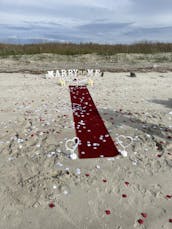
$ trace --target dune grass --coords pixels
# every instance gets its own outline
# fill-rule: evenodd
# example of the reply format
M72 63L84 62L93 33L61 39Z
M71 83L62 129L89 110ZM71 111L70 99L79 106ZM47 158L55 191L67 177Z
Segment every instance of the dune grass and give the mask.
M80 44L68 43L52 43L30 44L21 45L9 44L0 44L0 56L2 57L6 57L10 55L19 55L30 54L51 53L63 55L69 55L90 54L95 53L99 55L114 55L120 53L134 53L151 54L165 52L172 52L172 43L159 43L143 42L141 43L137 43L129 45L120 44L112 45L103 44L89 43Z

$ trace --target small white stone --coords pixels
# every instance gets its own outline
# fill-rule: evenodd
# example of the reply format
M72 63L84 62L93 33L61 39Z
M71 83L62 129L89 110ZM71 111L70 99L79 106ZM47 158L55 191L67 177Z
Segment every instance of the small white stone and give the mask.
M58 161L56 165L62 167L63 167L63 164L59 162Z
M70 157L69 155L70 159L75 160L77 159L77 155L75 153L71 153L73 154L70 154Z
M76 174L80 175L81 173L81 171L78 167L76 170Z
M120 152L123 157L127 157L128 153L127 151L123 150L124 151L120 151Z
M108 161L114 161L116 159L112 157L113 158L107 158Z
M133 165L137 165L137 161L136 160L132 162Z
M13 157L9 157L8 160L11 161L15 159Z

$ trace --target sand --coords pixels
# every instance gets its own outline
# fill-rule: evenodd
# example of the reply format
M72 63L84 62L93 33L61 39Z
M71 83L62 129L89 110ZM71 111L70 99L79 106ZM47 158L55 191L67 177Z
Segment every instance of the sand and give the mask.
M131 78L128 73L113 73L105 72L104 77L96 77L94 87L87 86L91 95L112 138L117 144L118 149L123 150L119 142L123 139L123 145L130 145L126 147L127 157L120 155L114 158L105 158L77 160L68 159L68 153L65 148L65 141L75 136L69 91L68 86L60 87L57 83L57 79L44 79L43 74L37 75L18 73L0 73L0 212L1 216L0 229L41 229L45 228L56 229L96 229L131 229L135 228L154 229L171 229L172 225L169 221L172 217L172 184L171 180L172 162L172 73L136 73L137 77ZM130 136L132 140L126 139L120 135ZM138 219L144 220L144 224L139 224Z

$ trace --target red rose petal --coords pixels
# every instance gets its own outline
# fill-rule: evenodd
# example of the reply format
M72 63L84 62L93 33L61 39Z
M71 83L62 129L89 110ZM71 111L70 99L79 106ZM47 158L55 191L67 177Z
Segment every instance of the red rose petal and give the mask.
M87 173L84 175L88 177L91 175Z
M54 208L55 206L55 204L54 203L50 203L49 206L50 208Z
M125 182L125 185L128 186L129 184L129 182Z
M126 194L122 194L122 195L123 198L127 198L127 195Z
M166 195L167 200L168 199L171 199L172 197L172 195Z
M111 213L111 211L109 210L107 210L105 211L106 215L110 215Z
M144 220L140 219L137 221L139 224L144 224Z
M169 221L169 223L172 223L172 218L170 218Z
M105 179L101 180L105 183L108 181Z
M147 213L141 213L142 217L147 218Z

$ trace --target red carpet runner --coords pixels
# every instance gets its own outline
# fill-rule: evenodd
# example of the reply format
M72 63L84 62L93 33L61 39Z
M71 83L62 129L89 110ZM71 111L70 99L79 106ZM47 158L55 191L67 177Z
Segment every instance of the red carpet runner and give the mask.
M103 120L98 112L89 92L86 86L69 86L72 106L74 121L75 125L76 135L80 140L78 147L79 158L90 158L109 157L113 157L118 155L118 151L104 124Z

